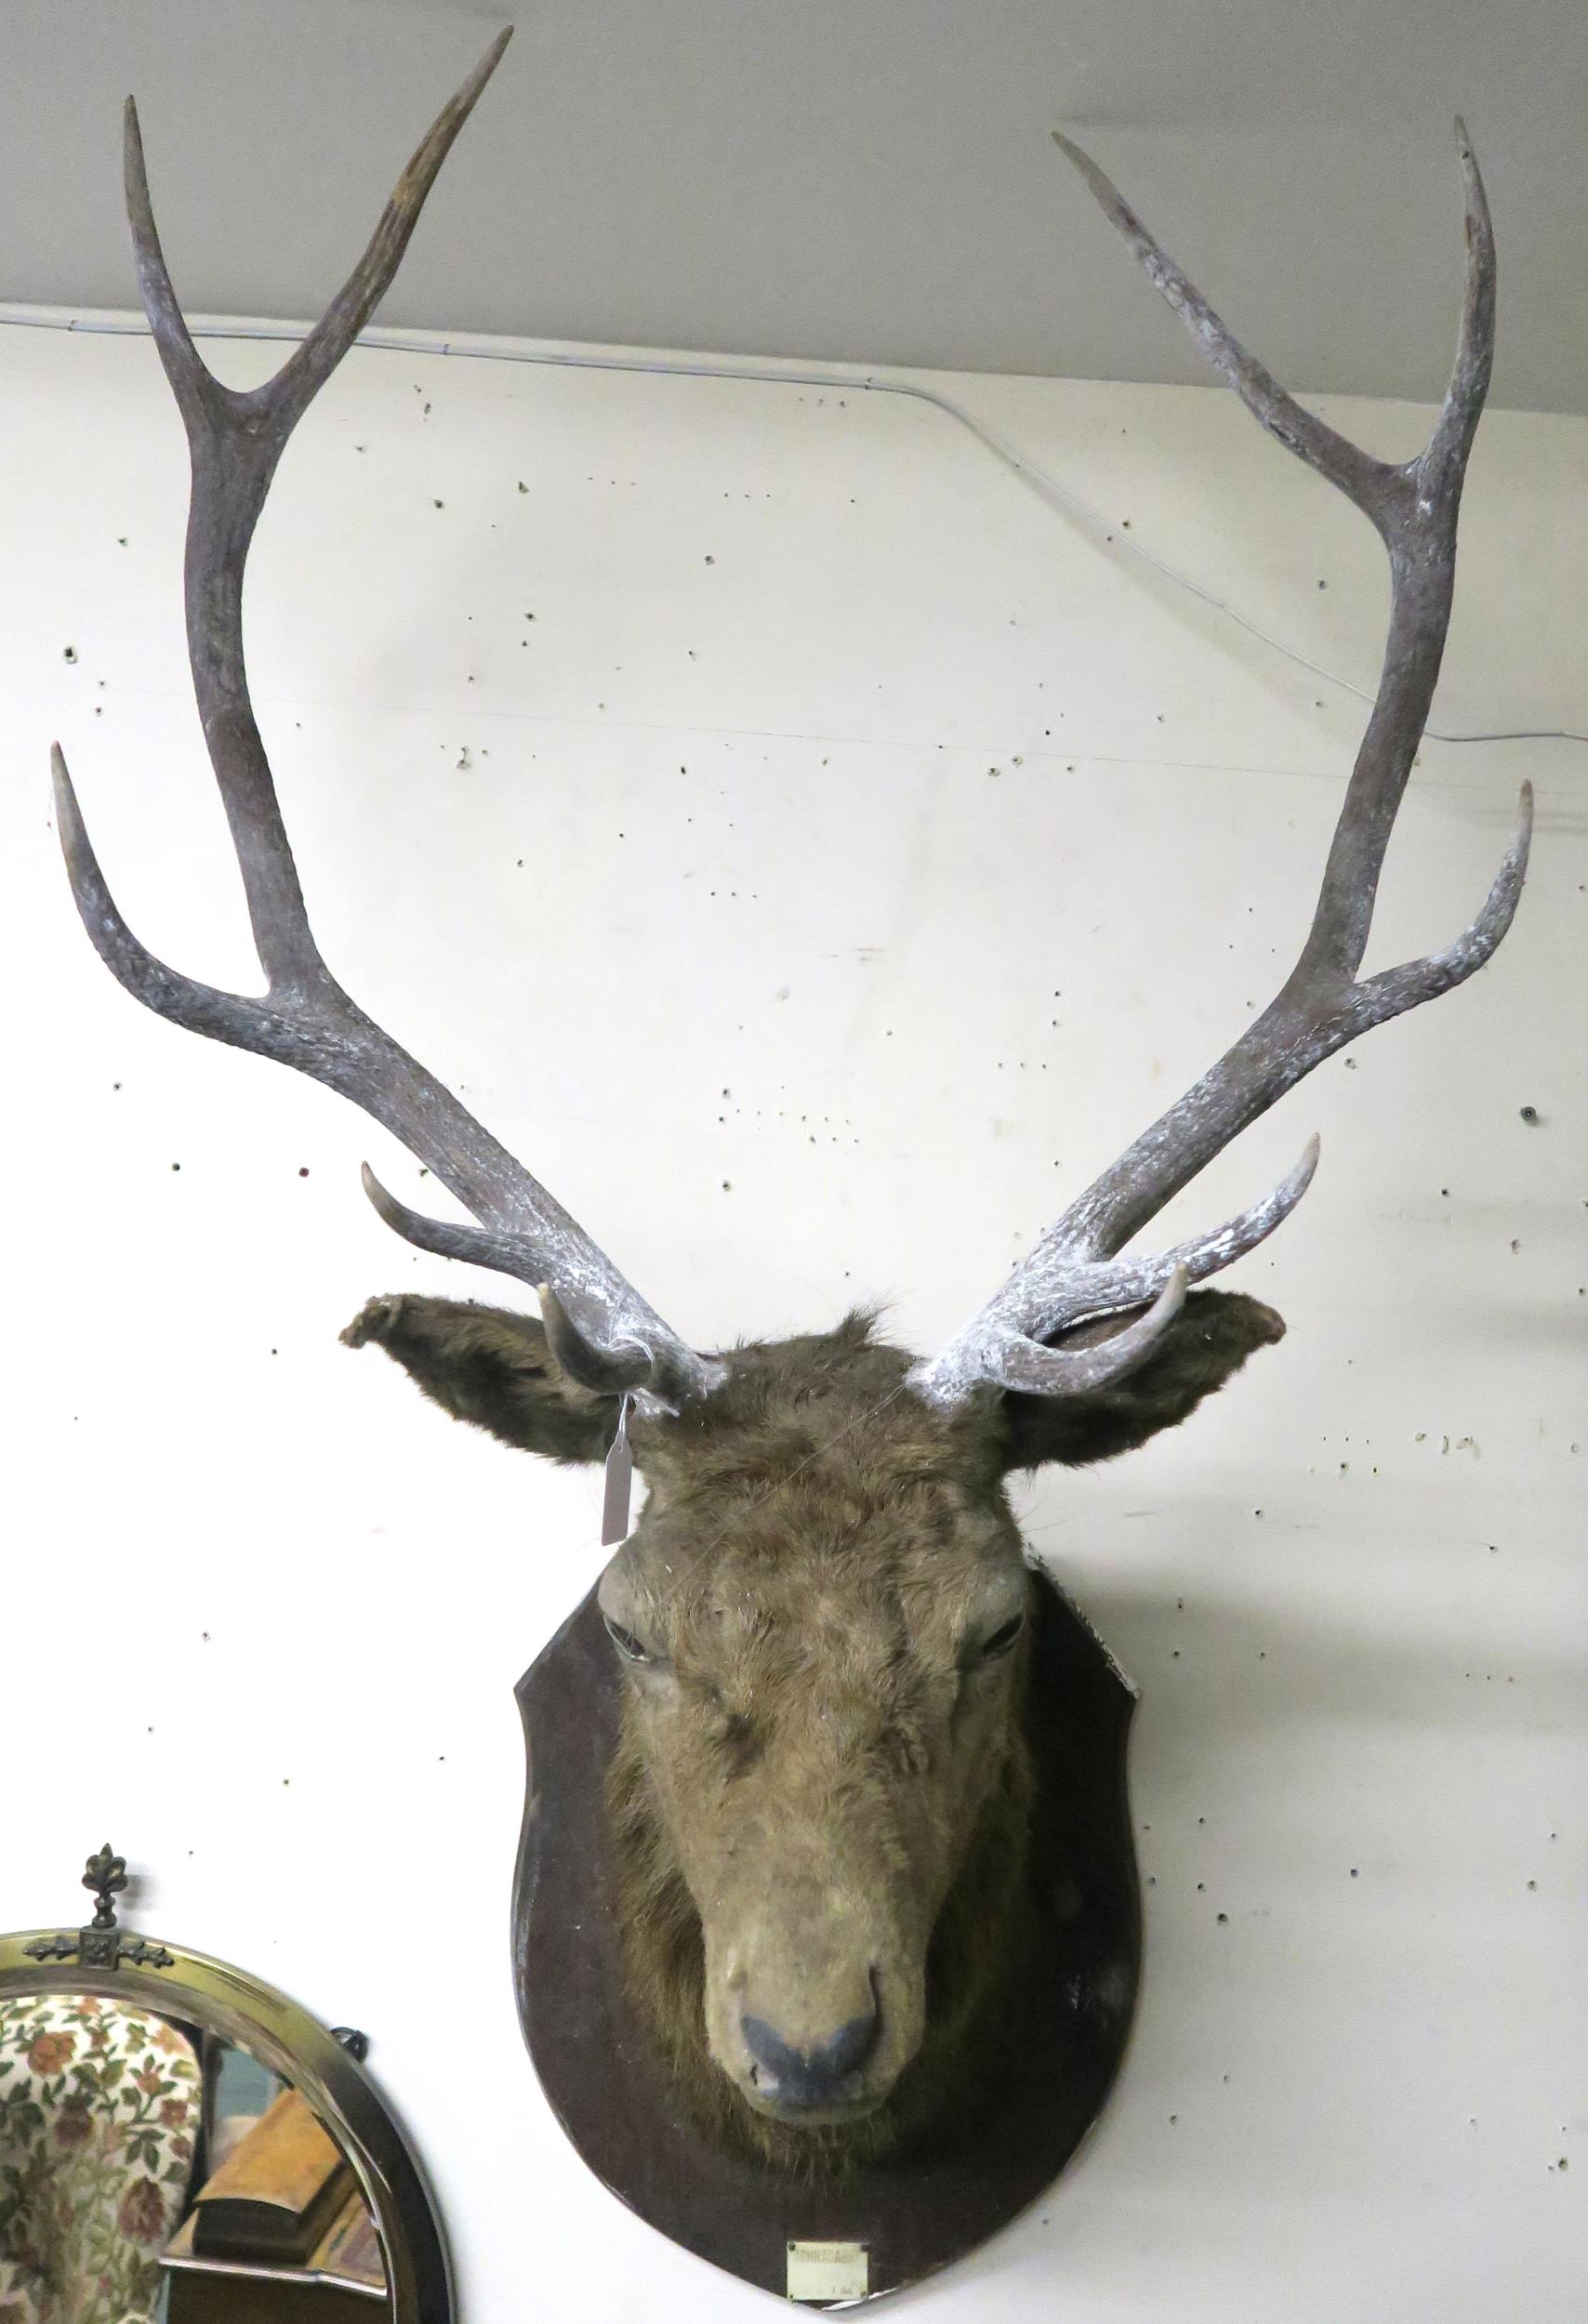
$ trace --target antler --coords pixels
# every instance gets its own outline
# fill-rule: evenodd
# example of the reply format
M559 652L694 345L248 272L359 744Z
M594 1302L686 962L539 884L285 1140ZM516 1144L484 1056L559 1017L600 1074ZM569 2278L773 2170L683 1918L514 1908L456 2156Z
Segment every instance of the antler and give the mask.
M642 1388L669 1402L707 1393L723 1370L682 1342L558 1202L428 1072L360 1009L330 974L315 942L248 691L241 630L244 572L256 524L290 431L363 327L392 280L431 183L511 37L505 30L438 117L397 184L365 252L320 322L268 383L245 392L223 387L200 358L175 296L152 217L136 109L129 99L126 117L126 190L144 310L186 429L192 469L184 586L190 660L205 741L231 828L267 990L259 998L226 993L177 973L136 940L112 901L89 840L59 746L53 752L59 825L73 894L90 941L118 981L144 1005L187 1028L289 1064L344 1094L392 1132L481 1221L477 1228L426 1221L388 1195L365 1169L364 1184L383 1219L419 1246L510 1274L540 1289L550 1330L588 1385Z
M1446 639L1453 588L1458 511L1466 464L1489 381L1494 330L1495 252L1487 198L1464 125L1456 124L1465 190L1467 256L1464 298L1452 376L1435 430L1423 454L1400 467L1378 461L1300 406L1239 343L1090 158L1063 136L1054 137L1212 365L1279 442L1346 495L1375 524L1388 551L1393 597L1383 671L1330 852L1313 925L1295 967L1275 998L1222 1058L1074 1202L968 1325L909 1377L918 1394L939 1404L959 1403L982 1381L1048 1394L1078 1393L1138 1365L1172 1319L1186 1283L1220 1271L1273 1232L1304 1193L1318 1156L1316 1138L1289 1177L1261 1202L1214 1233L1155 1256L1118 1257L1123 1246L1248 1125L1317 1065L1358 1035L1461 984L1489 958L1511 924L1526 868L1531 817L1531 787L1523 786L1518 831L1478 918L1446 949L1358 982L1384 852L1431 706ZM1137 1306L1157 1296L1154 1309L1107 1342L1072 1351L1042 1344L1083 1318Z

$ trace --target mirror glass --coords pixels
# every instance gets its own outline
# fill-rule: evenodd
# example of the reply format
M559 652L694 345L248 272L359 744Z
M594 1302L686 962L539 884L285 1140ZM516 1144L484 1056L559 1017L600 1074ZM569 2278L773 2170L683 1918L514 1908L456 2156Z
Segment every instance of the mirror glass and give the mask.
M0 1995L0 2324L340 2324L343 2317L367 2324L391 2312L378 2228L346 2153L296 2086L240 2045L127 2000L64 1990Z

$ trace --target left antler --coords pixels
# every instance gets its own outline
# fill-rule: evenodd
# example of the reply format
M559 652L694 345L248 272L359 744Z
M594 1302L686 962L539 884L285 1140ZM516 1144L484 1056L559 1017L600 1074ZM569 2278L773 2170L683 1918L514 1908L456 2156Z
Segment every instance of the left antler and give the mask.
M248 391L227 389L202 362L176 297L154 224L136 112L129 99L126 117L126 189L144 309L189 438L192 479L184 582L190 661L205 737L233 840L267 990L260 997L222 992L169 969L136 939L110 896L59 747L53 752L58 819L73 895L91 941L112 972L143 1005L190 1029L287 1063L348 1097L393 1133L473 1214L477 1226L428 1220L390 1197L365 1169L364 1186L384 1220L419 1247L510 1274L537 1288L553 1349L576 1379L602 1389L631 1388L675 1404L707 1393L722 1379L722 1366L683 1342L548 1190L341 988L320 956L247 688L241 609L247 552L271 481L292 430L386 292L440 167L511 36L504 31L434 123L398 183L364 254L320 322L270 380Z
M1135 1367L1173 1320L1188 1283L1218 1272L1272 1233L1303 1195L1317 1164L1316 1138L1290 1176L1261 1202L1215 1232L1158 1255L1119 1257L1122 1247L1250 1124L1317 1065L1363 1032L1460 984L1489 957L1511 923L1525 873L1531 820L1531 787L1523 786L1518 831L1481 912L1467 931L1446 949L1358 982L1383 856L1432 703L1451 610L1459 505L1469 454L1489 381L1494 331L1495 253L1487 197L1464 125L1456 126L1465 186L1467 259L1464 297L1453 372L1436 429L1422 455L1399 467L1380 462L1301 407L1239 344L1090 157L1056 132L1054 137L1211 363L1266 429L1371 518L1388 549L1393 598L1383 670L1328 859L1313 925L1295 967L1272 1002L1220 1060L1076 1200L967 1326L909 1376L916 1393L939 1405L959 1403L982 1381L1040 1394L1080 1393ZM1080 1320L1151 1302L1148 1313L1101 1344L1067 1350L1043 1344Z

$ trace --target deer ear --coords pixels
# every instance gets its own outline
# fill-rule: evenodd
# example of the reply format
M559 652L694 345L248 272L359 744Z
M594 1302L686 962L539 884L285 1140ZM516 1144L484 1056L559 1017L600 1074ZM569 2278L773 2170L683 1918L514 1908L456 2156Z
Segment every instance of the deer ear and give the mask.
M615 1431L619 1399L583 1388L562 1372L552 1356L542 1324L524 1314L474 1303L411 1294L372 1299L340 1336L349 1347L376 1342L405 1368L423 1392L450 1414L483 1428L505 1442L564 1463L594 1462L605 1457Z
M1255 1349L1282 1339L1286 1326L1274 1310L1243 1294L1204 1291L1192 1294L1150 1356L1118 1381L1082 1397L1060 1398L1009 1393L1003 1399L1008 1469L1032 1468L1049 1462L1080 1466L1129 1451L1188 1417L1204 1396L1222 1387ZM1085 1326L1066 1337L1067 1344L1105 1336L1106 1323Z

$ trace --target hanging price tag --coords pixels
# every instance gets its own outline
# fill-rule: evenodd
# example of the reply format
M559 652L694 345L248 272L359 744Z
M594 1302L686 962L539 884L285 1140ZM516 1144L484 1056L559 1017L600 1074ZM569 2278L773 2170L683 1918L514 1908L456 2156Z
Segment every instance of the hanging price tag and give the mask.
M627 1393L621 1399L616 1431L607 1456L605 1465L602 1525L601 1538L602 1546L612 1546L625 1539L629 1530L633 1459L627 1431L632 1399Z

